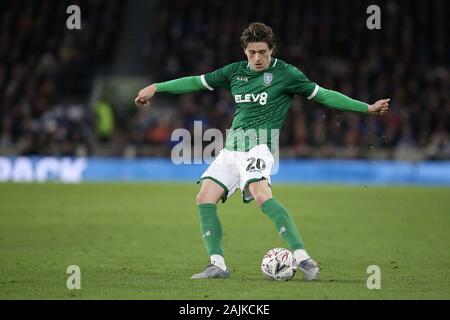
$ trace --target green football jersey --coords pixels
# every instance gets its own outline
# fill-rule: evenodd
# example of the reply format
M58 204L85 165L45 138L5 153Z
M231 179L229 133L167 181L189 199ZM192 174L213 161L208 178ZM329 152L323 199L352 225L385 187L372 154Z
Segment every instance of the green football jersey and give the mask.
M241 151L248 151L254 146L260 144L267 144L271 151L279 137L279 131L283 126L287 113L291 107L293 98L296 93L311 100L319 90L319 86L310 80L296 67L276 58L272 58L269 68L265 71L255 72L247 61L236 62L200 77L204 86L210 90L219 87L230 89L235 102L236 108L232 124L226 139L225 148L230 150Z

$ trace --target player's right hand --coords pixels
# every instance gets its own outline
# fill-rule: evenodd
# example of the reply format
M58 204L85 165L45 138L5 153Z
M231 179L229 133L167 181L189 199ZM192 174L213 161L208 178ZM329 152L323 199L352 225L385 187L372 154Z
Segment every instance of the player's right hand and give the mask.
M135 98L135 102L136 106L141 107L147 107L150 105L150 101L156 92L156 84L152 84L139 91L138 96Z

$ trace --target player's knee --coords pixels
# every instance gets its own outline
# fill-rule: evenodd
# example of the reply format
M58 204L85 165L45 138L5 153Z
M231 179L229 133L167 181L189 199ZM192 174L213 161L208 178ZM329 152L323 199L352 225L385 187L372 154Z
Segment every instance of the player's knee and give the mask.
M249 190L253 197L256 203L261 207L263 203L271 198L272 198L272 194L270 188L265 180L249 184Z
M196 199L196 204L198 205L208 203L214 203L214 204L218 202L218 199L217 199L211 195L209 193L202 190L197 194Z
M261 207L265 201L270 200L268 199L272 198L272 195L268 193L260 192L262 193L258 193L254 195L253 195L255 202Z
M204 192L201 191L197 194L196 199L196 204L198 205L206 203L206 197Z

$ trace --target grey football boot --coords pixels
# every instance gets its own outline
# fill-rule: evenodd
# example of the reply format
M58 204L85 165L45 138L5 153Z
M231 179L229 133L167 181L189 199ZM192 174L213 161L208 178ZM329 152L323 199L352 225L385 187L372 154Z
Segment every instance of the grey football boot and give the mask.
M304 274L304 279L308 281L314 280L318 277L320 269L318 264L313 259L309 258L300 262L298 265L298 269L300 269Z
M230 273L227 271L225 271L218 267L212 264L209 264L201 273L195 274L190 278L193 279L213 278L226 278L230 277Z

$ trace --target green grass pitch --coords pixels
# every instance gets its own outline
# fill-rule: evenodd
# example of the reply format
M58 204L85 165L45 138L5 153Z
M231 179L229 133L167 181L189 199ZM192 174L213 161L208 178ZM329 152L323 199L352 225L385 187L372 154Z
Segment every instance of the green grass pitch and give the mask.
M261 259L269 248L285 246L268 218L261 213L255 203L243 204L240 193L233 195L227 203L218 205L224 231L225 256L232 275L229 279L190 280L191 274L198 272L209 263L200 235L195 199L198 186L194 184L129 184L85 183L77 185L50 184L0 184L0 299L274 299L450 299L450 189L444 188L274 185L274 194L289 210L305 241L308 251L322 266L320 280L313 282L303 282L300 273L290 282L275 282L264 280L260 270ZM78 265L81 271L81 290L69 290L66 286L68 265ZM381 267L381 290L370 290L366 287L369 264Z

